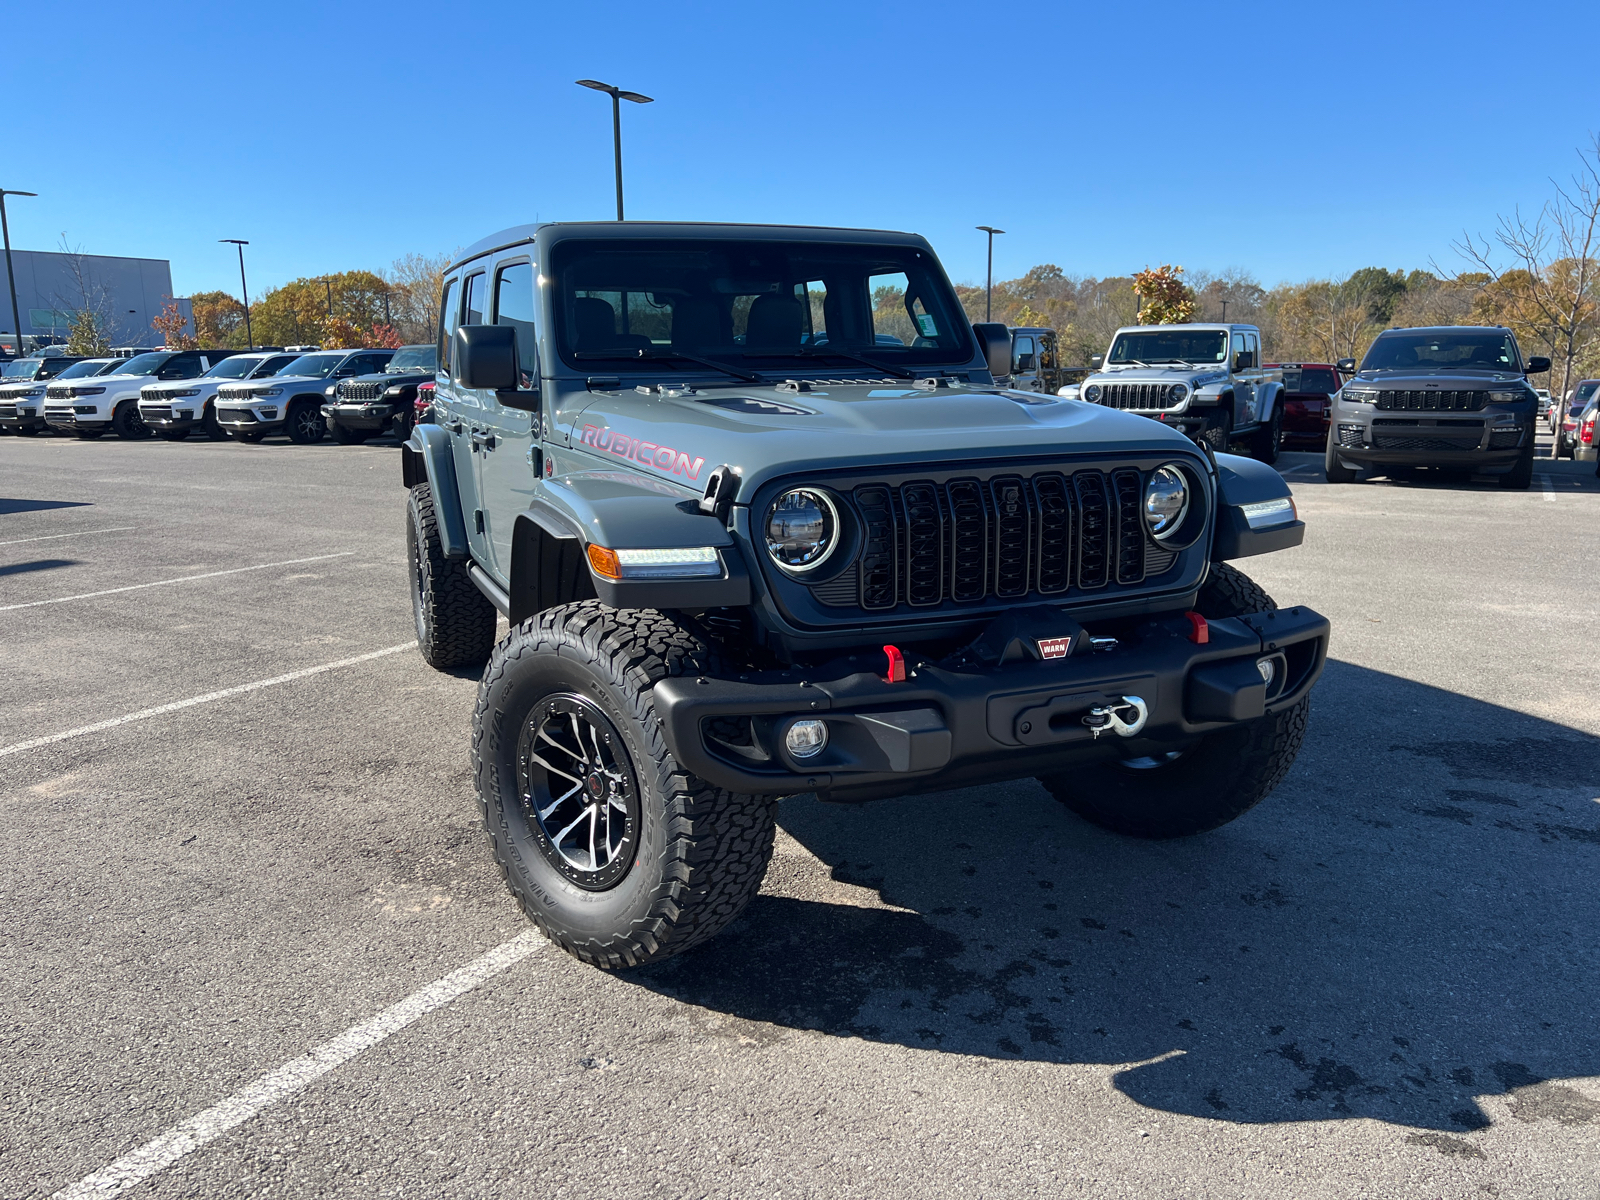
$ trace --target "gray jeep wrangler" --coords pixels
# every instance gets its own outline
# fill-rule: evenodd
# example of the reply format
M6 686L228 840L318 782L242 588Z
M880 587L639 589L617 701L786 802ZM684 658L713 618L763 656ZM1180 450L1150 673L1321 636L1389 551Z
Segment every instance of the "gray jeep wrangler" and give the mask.
M421 655L438 669L484 667L471 739L476 784L491 848L523 910L570 954L606 969L644 964L688 949L726 925L758 890L772 850L777 797L800 792L847 802L1031 776L1086 820L1133 837L1199 834L1233 819L1271 792L1295 759L1328 643L1328 622L1305 608L1282 609L1227 561L1300 544L1304 529L1281 477L1261 464L1212 452L1159 423L1095 405L995 386L1012 353L1004 325L970 325L929 244L919 236L875 231L627 222L516 227L477 243L447 272L441 312L434 425L417 425L403 451L412 600Z
M1245 441L1252 457L1269 464L1277 461L1282 432L1284 396L1281 371L1262 367L1259 330L1251 324L1185 324L1123 327L1118 329L1106 354L1091 357L1092 372L1083 382L1079 394L1083 400L1124 411L1136 412L1183 431L1217 451L1227 451L1235 442Z

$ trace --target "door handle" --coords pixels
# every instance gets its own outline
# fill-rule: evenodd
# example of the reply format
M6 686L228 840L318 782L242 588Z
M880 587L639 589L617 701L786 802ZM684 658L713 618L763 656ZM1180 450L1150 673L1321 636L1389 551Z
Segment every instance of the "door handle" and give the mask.
M461 434L464 428L462 422L458 421L452 421L447 426L450 432L457 435Z

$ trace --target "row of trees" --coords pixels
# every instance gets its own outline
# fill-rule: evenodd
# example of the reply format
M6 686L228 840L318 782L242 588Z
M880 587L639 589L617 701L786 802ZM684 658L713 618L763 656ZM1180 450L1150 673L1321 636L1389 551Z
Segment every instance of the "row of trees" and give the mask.
M1452 273L1431 262L1427 269L1393 270L1373 265L1339 278L1319 278L1267 288L1246 271L1192 272L1166 265L1129 276L1075 278L1051 263L1034 268L1019 278L994 284L993 319L1013 325L1053 326L1061 333L1063 363L1087 365L1090 355L1104 352L1118 326L1169 321L1237 321L1261 326L1264 353L1279 361L1359 359L1381 330L1396 325L1496 324L1512 328L1526 354L1552 358L1551 388L1564 394L1578 379L1600 375L1600 137L1579 155L1579 169L1534 216L1517 211L1501 218L1488 238L1466 234L1451 246L1467 269ZM982 286L956 287L970 318L982 321L986 300Z

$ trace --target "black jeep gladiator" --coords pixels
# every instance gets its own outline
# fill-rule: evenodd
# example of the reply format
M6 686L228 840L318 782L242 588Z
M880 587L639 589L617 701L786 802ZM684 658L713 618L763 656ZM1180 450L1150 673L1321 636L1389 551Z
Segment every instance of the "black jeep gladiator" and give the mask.
M438 669L485 665L472 737L475 778L491 848L523 910L573 956L608 969L661 960L714 935L756 894L773 848L776 798L800 792L845 802L1031 776L1086 820L1131 836L1161 838L1205 832L1237 817L1274 789L1296 757L1328 646L1328 621L1304 607L1282 608L1227 561L1300 544L1304 531L1285 483L1271 467L1200 446L1160 423L1090 403L995 386L1012 362L1004 325L970 325L928 242L914 235L873 231L631 222L519 226L474 245L445 275L434 425L416 425L402 453L413 609L421 654Z
M402 441L409 436L413 420L418 383L433 379L437 366L436 346L431 345L400 347L381 372L341 380L336 387L333 398L320 408L333 438L343 444L358 444L388 428Z

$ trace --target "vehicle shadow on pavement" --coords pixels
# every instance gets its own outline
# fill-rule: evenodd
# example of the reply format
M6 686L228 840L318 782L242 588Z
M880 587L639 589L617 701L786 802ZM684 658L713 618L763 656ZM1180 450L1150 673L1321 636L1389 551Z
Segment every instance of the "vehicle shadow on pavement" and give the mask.
M808 890L780 865L742 918L702 950L625 978L689 1003L754 1021L951 1053L1051 1062L1114 1065L1114 1085L1143 1106L1241 1123L1361 1116L1439 1130L1473 1131L1490 1123L1474 1097L1505 1094L1517 1119L1600 1124L1600 1105L1558 1079L1600 1074L1600 1034L1592 1015L1599 984L1600 738L1476 700L1348 664L1331 662L1313 700L1311 731L1295 769L1276 793L1236 823L1203 837L1159 844L1120 838L1081 822L1030 781L847 807L800 797L783 803L780 825L827 866L826 900L778 893Z
M0 497L0 515L9 515L37 511L51 510L64 508L90 506L91 502L78 502L9 498Z

